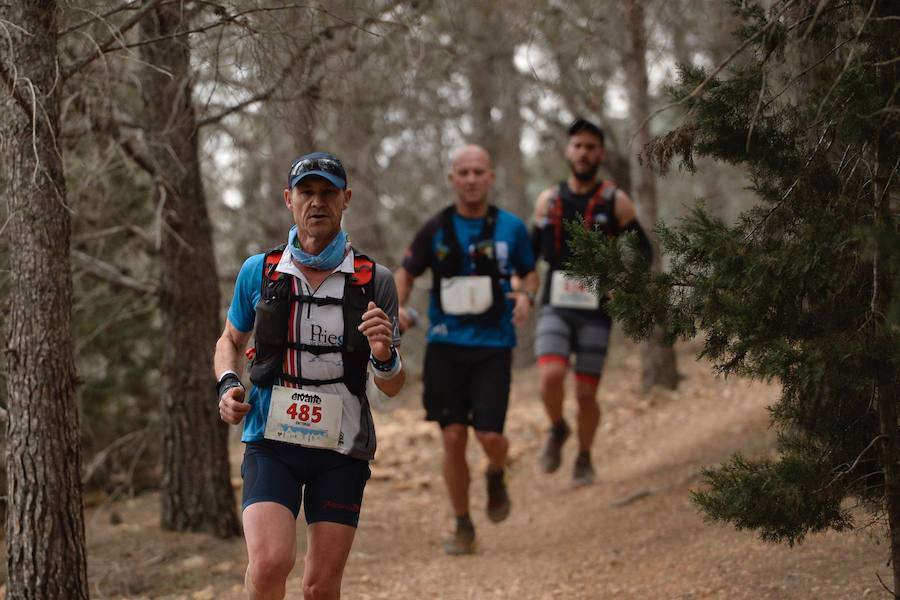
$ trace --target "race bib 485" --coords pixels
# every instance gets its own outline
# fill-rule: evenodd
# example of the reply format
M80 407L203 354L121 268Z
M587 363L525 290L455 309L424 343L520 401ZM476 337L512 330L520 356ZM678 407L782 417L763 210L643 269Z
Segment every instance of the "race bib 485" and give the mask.
M340 434L343 402L339 395L308 390L287 388L278 385L273 386L264 436L268 439L287 442L309 447L333 449L337 447Z

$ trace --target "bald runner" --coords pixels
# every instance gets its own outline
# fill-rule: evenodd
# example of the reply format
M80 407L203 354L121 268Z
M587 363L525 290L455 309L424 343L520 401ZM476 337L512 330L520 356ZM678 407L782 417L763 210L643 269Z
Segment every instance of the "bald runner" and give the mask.
M429 300L429 325L423 378L426 419L438 423L443 441L443 473L456 522L454 532L445 540L444 549L449 555L468 554L475 552L475 529L469 507L470 471L465 457L470 426L489 461L485 477L488 497L486 515L491 522L504 521L512 510L506 486L505 469L509 444L503 432L510 391L511 352L516 343L516 327L525 323L539 285L527 229L522 219L489 203L489 193L496 177L489 153L478 145L465 145L454 153L448 179L455 195L454 202L429 219L416 234L403 259L402 267L395 272L401 329L412 324L406 306L415 278L431 268L432 284ZM518 290L511 287L514 273L518 278Z

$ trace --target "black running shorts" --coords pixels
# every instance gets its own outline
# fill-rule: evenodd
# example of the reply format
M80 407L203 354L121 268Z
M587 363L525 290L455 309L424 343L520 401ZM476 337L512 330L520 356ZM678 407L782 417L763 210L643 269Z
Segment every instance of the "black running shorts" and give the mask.
M477 347L434 343L427 345L424 368L424 402L427 420L436 421L443 427L449 424L461 424L472 425L476 430L503 433L510 388L512 349L506 348Z
M297 517L302 502L307 524L323 521L338 523L356 527L358 523L363 493L371 471L367 461L350 457L331 450L309 448L269 439L246 443L241 472L244 484L242 510L257 502L274 502L284 505Z

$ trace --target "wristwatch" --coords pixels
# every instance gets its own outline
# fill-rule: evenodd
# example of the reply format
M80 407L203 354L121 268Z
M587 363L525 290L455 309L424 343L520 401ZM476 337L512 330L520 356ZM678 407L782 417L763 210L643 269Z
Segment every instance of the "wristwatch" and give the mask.
M391 345L390 347L391 355L387 360L383 361L378 360L374 355L370 355L370 361L373 367L379 371L388 372L394 368L398 355L395 346Z

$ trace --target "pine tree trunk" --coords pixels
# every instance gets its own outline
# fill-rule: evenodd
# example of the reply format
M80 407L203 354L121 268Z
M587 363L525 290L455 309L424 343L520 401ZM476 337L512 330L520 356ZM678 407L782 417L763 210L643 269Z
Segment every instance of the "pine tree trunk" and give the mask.
M216 408L212 355L219 329L219 294L211 228L199 166L198 139L190 73L189 23L180 3L161 5L143 20L140 28L143 39L163 39L142 47L142 58L151 66L140 69L149 155L157 184L157 202L161 205L163 225L161 279L161 302L162 326L165 341L162 366L161 423L163 440L162 528L179 531L206 531L221 537L239 536L239 527L230 479L226 425L219 420Z
M493 119L494 102L497 96L497 61L493 48L495 43L494 36L500 35L498 22L501 17L497 9L490 3L470 3L465 10L465 31L469 32L469 50L465 61L466 74L470 90L470 113L472 121L472 134L469 140L484 147L495 161L499 150L499 133Z
M898 431L898 414L897 405L900 388L897 384L897 375L887 362L878 372L875 387L875 399L878 409L880 436L881 434L880 455L884 479L884 504L889 530L891 564L893 571L893 589L895 598L900 598L900 463L900 431ZM873 339L885 336L885 329L890 327L884 317L888 309L888 290L889 282L883 271L880 255L876 255L873 267L873 275L874 289L872 303ZM876 224L885 227L886 222L887 199L882 199L879 208L882 213L876 220ZM873 186L877 194L884 188L877 184Z
M657 222L657 202L655 180L649 166L640 161L639 154L650 141L649 125L645 122L650 113L649 108L648 78L646 64L646 39L644 9L641 0L625 0L624 6L629 42L625 57L625 71L630 107L630 115L636 131L630 155L632 194L641 223L645 226L653 243L652 267L656 272L662 268L657 242L651 230ZM645 391L656 385L669 389L676 389L680 378L673 347L662 342L662 333L656 329L641 346L642 368L642 386Z
M880 447L885 489L885 509L888 519L891 564L893 571L893 588L895 598L900 598L900 562L900 470L897 465L900 460L900 442L897 423L898 414L897 407L897 399L898 387L880 382L876 387L876 396L879 417L880 433L883 437Z
M375 131L375 121L383 118L382 112L374 106L368 107L355 106L352 110L348 110L342 131L338 134L342 140L341 147L348 149L341 156L348 173L349 186L353 191L353 201L350 205L343 226L355 247L381 262L383 258L393 251L386 246L390 243L390 237L386 234L384 225L378 220L385 212L378 209L380 191L375 156L379 139ZM291 219L283 220L285 236Z
M880 452L884 478L884 503L889 529L891 564L893 571L893 590L895 598L900 598L900 463L900 429L898 425L898 403L900 399L900 387L897 374L889 357L877 368L874 394L878 410L881 440ZM873 262L873 290L871 304L871 338L876 341L898 335L890 332L893 326L887 319L892 295L891 282L885 264L889 258L883 249L878 248ZM891 180L891 169L897 169L896 164L885 163L879 152L882 142L886 146L890 143L887 138L895 132L882 131L874 153L873 168L874 224L878 233L883 232L891 227L890 200L891 195L886 187ZM883 49L887 55L897 49L889 47Z
M3 316L8 399L7 447L7 599L88 599L81 477L80 423L76 402L76 377L70 328L73 291L69 264L70 216L66 201L66 184L58 141L60 88L57 50L58 12L55 0L36 2L0 2L0 22L6 23L0 66L0 183L8 201L10 218L7 227L9 256L16 266L10 270L9 311Z

